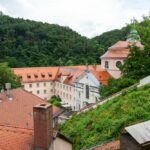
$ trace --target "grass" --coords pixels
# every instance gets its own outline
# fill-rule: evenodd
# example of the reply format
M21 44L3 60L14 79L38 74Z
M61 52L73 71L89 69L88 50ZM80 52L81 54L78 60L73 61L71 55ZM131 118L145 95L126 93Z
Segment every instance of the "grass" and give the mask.
M150 85L145 86L138 89L137 88L129 90L129 91L119 96L114 98L106 103L102 105L97 107L96 109L92 109L86 112L80 114L76 114L69 120L62 125L60 127L60 131L65 135L71 138L74 142L73 149L76 150L83 150L92 146L98 144L105 142L112 139L117 139L121 133L125 132L124 127L129 125L148 120L150 119Z

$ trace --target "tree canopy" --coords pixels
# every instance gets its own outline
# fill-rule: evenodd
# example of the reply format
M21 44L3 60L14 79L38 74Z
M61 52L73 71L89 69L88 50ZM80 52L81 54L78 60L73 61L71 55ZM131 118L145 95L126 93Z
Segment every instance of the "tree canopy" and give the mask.
M11 87L14 88L20 87L21 86L20 79L18 76L16 76L8 66L7 63L0 63L0 89L5 89L5 84L7 83L11 83Z
M0 18L0 62L8 62L10 67L15 67L38 66L55 66L70 65L87 64L85 63L92 64L99 63L99 57L101 52L101 48L97 49L95 43L89 39L80 35L74 31L67 27L63 27L58 25L38 22L27 20L16 18L12 18L5 15L1 15Z

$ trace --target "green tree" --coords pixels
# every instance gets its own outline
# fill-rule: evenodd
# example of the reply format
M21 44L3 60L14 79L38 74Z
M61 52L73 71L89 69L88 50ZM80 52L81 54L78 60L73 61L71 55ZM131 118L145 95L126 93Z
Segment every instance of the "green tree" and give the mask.
M8 66L7 63L0 63L0 88L2 89L3 88L4 90L5 86L5 83L11 83L11 87L14 88L20 87L21 85L19 77L16 76Z
M61 106L61 101L60 97L54 95L54 96L51 97L49 101L48 99L48 102L56 106Z
M145 47L144 51L139 48L135 46L133 46L130 48L130 52L124 63L124 64L121 68L122 71L124 75L125 76L129 78L131 78L137 80L138 80L146 76L150 75L150 47Z

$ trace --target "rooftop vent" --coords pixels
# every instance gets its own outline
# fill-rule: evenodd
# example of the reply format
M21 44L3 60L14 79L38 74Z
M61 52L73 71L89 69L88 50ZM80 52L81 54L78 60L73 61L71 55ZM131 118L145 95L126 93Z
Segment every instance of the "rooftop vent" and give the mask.
M6 90L6 94L8 98L10 101L13 100L13 99L10 93L11 85L11 83L6 83L5 86Z

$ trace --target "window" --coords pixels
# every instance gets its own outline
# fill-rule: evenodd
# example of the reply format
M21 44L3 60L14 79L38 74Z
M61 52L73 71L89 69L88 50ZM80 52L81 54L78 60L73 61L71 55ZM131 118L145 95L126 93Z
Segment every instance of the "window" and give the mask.
M90 86L86 85L86 98L89 99L89 87Z
M45 78L45 74L43 73L41 74L42 78Z
M105 61L105 68L108 69L109 67L109 62L107 61Z
M52 77L52 74L50 73L47 74L49 75L47 76Z
M39 87L39 83L35 84L38 86L36 87Z
M32 88L32 84L29 84L29 87Z
M38 78L38 75L36 74L33 75L35 76L33 77Z
M41 91L37 90L37 94L41 93L39 92Z
M81 93L79 91L79 99L81 97Z
M46 92L48 91L44 90L44 94L46 94Z
M46 86L46 83L44 81L43 85Z
M121 65L122 64L121 61L117 61L116 63L116 67L119 68Z
M31 78L31 75L29 74L27 74L27 78Z

